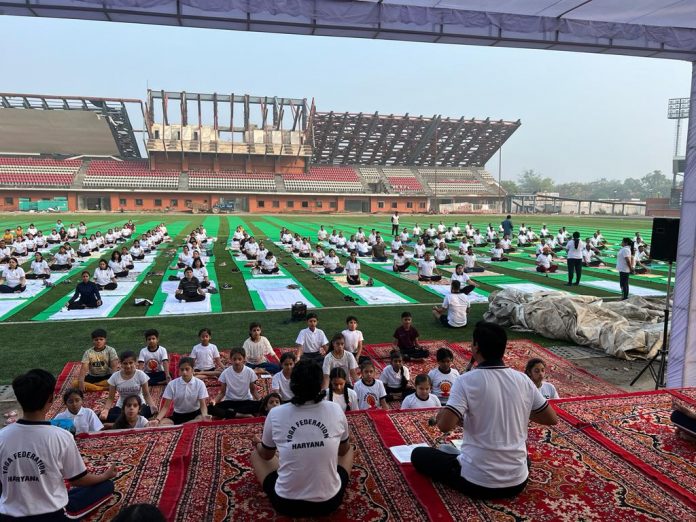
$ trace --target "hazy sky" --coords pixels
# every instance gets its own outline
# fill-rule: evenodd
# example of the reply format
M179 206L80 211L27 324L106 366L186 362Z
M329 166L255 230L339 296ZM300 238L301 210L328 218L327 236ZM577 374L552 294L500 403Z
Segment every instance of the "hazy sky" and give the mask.
M449 116L520 120L523 124L503 148L503 179L514 179L525 169L533 169L560 182L606 178L639 177L655 169L670 173L675 130L674 122L666 119L667 99L688 96L691 67L687 62L559 52L297 36L65 20L0 16L0 90L7 92L145 98L147 86L158 89L315 98L318 110ZM487 166L497 176L497 157Z

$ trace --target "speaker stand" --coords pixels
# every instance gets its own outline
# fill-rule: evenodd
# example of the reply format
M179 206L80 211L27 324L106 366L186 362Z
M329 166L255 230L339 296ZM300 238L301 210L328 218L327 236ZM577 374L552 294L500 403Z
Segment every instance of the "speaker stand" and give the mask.
M665 374L669 350L668 343L669 342L668 331L670 308L670 294L673 264L673 261L669 260L669 266L665 312L663 334L663 344L661 348L647 363L630 384L632 387L644 373L649 370L652 377L655 382L655 390L666 387ZM659 363L657 372L653 366L655 362Z

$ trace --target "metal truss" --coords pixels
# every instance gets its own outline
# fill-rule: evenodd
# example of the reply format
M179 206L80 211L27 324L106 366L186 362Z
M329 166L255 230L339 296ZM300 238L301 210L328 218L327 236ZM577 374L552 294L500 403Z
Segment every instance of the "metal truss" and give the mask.
M134 131L127 110L127 104L138 104L142 111L142 101L134 99L100 98L77 96L60 96L11 93L0 93L0 106L7 109L46 110L81 110L101 113L108 124L113 136L121 157L125 159L137 159L141 157Z
M358 165L482 167L520 126L521 122L481 120L461 118L457 119L445 118L440 115L413 117L407 114L403 116L355 113L316 112L311 115L310 126L314 141L314 153L312 161L319 164L354 164Z

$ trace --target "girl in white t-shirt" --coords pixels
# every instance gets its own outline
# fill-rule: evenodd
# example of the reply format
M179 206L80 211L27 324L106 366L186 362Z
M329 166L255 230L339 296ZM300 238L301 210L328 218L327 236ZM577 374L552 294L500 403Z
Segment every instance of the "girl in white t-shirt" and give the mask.
M340 261L336 255L335 250L331 249L328 254L324 259L324 272L327 274L335 273L336 274L342 273L345 269L340 265Z
M349 260L345 263L345 271L347 278L347 283L350 285L360 285L361 283L360 274L361 270L360 263L357 258L357 254L355 252L351 252Z
M347 376L345 370L341 367L334 367L329 374L329 387L326 395L325 400L339 404L344 412L349 411L355 411L359 410L357 394L354 390L347 385Z
M72 388L65 392L63 399L67 409L55 416L55 420L67 419L72 421L75 428L75 434L96 432L103 429L103 425L93 410L88 408L83 407L84 399L84 395L82 391L77 388Z
M114 272L114 276L118 278L128 276L129 272L124 263L121 256L120 252L115 248L111 255L111 258L109 262L109 268Z
M368 360L361 364L360 368L362 377L355 385L355 391L358 397L358 403L361 410L381 407L383 409L388 409L386 400L387 394L382 381L375 379L375 369L374 364Z
M201 328L198 333L200 343L193 347L189 357L194 358L194 373L199 376L218 377L224 369L217 346L210 342L212 335L210 328Z
M42 254L36 251L35 255L35 259L32 261L30 273L25 276L28 279L48 279L50 276L50 269L47 262L43 258Z
M26 279L24 270L19 266L18 261L15 257L12 257L2 272L0 279L0 293L22 293L26 288Z
M432 385L430 377L425 374L420 374L415 377L414 383L415 385L415 393L413 393L404 398L401 405L401 409L439 408L441 407L440 401L435 395L431 393Z
M108 379L109 387L109 395L99 416L102 421L113 422L123 413L125 398L134 395L139 396L139 413L148 418L157 412L158 408L150 394L148 383L149 377L142 371L137 369L137 355L131 351L125 351L119 355L121 370L112 374ZM116 391L120 395L114 407Z
M276 258L272 252L268 251L265 256L260 263L260 270L262 274L270 275L279 273L279 269Z
M106 259L101 259L94 273L94 282L98 285L100 290L112 290L116 289L118 285L116 281L115 275L112 269L108 267Z
M129 395L123 401L123 408L113 424L112 423L111 429L131 429L144 428L148 426L149 422L146 417L140 415L140 412L143 407L143 402L139 395Z
M197 278L200 284L201 288L206 288L210 286L210 282L208 278L208 272L204 265L202 260L200 257L196 257L193 261L192 266L193 276Z
M409 369L403 363L402 353L397 350L391 350L390 355L390 364L383 369L379 378L384 385L387 393L387 401L390 402L394 400L402 399L416 390L409 386L410 374Z
M72 268L72 265L70 257L65 247L61 246L59 249L59 252L54 255L53 262L50 268L53 270L68 270Z
M532 358L527 363L525 369L525 374L532 380L543 396L547 399L555 399L559 398L559 394L553 384L544 381L546 369L546 364L544 360L539 358Z
M269 341L266 337L262 335L262 328L260 323L256 322L252 322L249 327L249 338L246 339L243 345L246 355L246 365L252 369L261 368L271 374L277 374L281 369L280 362Z
M293 369L295 365L296 359L294 352L290 351L282 354L280 358L281 371L274 375L271 382L271 391L279 394L283 403L290 401L294 395L290 388L290 380Z
M231 348L231 366L225 369L218 379L221 384L220 391L212 402L209 411L213 416L225 419L240 417L250 417L255 415L259 412L260 400L259 391L256 385L258 378L255 371L246 366L246 351L242 348Z

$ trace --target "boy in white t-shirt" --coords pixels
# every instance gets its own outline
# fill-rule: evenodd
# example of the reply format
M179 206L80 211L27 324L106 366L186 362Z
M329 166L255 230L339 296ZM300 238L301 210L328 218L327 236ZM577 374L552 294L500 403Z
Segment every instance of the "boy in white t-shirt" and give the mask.
M0 475L0 518L41 517L41 520L65 520L66 514L71 518L80 518L110 499L114 490L112 478L116 477L116 469L113 465L105 472L98 474L88 472L71 433L46 421L45 417L53 403L56 380L49 372L39 369L34 369L15 378L12 383L14 393L23 410L23 417L0 431L0 459L3 464L3 471ZM65 481L70 482L70 492L65 485Z
M430 377L433 387L433 392L440 400L443 405L447 403L452 386L459 375L459 371L451 367L454 356L452 351L448 348L438 348L436 354L436 358L438 363L438 367L431 370L428 375Z
M140 370L144 371L149 378L148 386L171 382L171 375L169 369L169 361L167 351L164 347L159 345L159 332L155 329L149 329L145 331L144 335L147 345L141 349L138 359L138 366Z
M354 316L348 316L346 319L347 328L341 332L345 341L345 349L353 354L358 364L362 364L362 359L365 358L362 354L364 339L363 333L358 328L358 319Z
M71 388L64 393L63 397L63 401L67 408L65 411L61 412L54 417L55 420L68 420L72 421L75 429L75 434L96 432L103 429L103 424L92 409L83 407L84 399L84 393L78 388Z
M212 335L210 328L202 328L198 333L199 340L202 341L198 345L194 346L189 356L194 359L194 373L199 376L205 376L218 377L224 369L217 346L210 342Z
M319 363L325 355L327 350L329 341L324 332L317 327L318 323L318 316L314 313L309 313L306 317L307 327L299 332L298 336L295 342L296 346L296 354L298 358L315 360Z
M260 407L260 399L259 392L256 386L257 378L255 371L245 365L246 359L245 349L236 347L231 349L230 354L232 366L224 370L218 379L221 384L220 390L208 409L213 416L225 419L240 417L250 417L258 414Z

